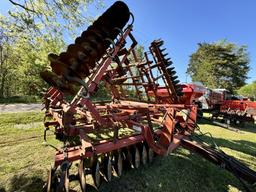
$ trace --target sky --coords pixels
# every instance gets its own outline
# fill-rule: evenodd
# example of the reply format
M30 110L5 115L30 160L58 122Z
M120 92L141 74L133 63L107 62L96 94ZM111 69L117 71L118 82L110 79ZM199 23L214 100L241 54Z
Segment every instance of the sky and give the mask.
M248 77L247 84L256 80L256 1L254 0L169 0L124 0L135 17L134 28L133 34L139 43L143 45L146 49L152 41L160 38L165 41L165 46L173 62L181 82L190 82L191 78L186 76L186 71L189 60L189 56L197 50L199 42L206 42L210 43L225 39L230 42L240 45L247 45L250 58L250 70ZM6 14L11 5L7 0L0 0L0 12ZM103 9L97 10L93 8L89 8L89 14L95 15L99 15L104 11ZM106 8L116 1L111 0L103 0Z

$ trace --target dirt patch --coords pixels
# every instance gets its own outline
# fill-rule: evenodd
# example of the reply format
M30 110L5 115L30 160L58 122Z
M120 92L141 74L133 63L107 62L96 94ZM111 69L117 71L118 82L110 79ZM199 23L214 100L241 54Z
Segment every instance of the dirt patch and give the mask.
M0 113L17 112L23 112L34 111L38 111L42 109L42 104L0 104Z

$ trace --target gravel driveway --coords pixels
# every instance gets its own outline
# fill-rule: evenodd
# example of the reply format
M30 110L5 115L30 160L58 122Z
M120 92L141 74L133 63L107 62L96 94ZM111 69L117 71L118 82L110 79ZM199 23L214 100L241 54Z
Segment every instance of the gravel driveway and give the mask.
M43 106L41 105L43 104L0 104L0 113L13 112L24 112L33 111L37 111L41 110Z

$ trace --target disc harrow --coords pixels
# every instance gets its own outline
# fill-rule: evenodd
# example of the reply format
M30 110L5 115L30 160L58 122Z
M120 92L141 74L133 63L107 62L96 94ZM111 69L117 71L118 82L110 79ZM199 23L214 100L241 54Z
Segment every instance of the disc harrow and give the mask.
M114 174L120 177L127 168L137 169L142 166L152 162L156 155L166 155L178 147L182 138L186 138L194 131L197 111L195 106L182 104L179 99L181 94L177 84L179 83L171 60L163 50L164 40L154 40L141 59L136 52L137 41L132 34L132 24L127 24L130 14L128 7L122 2L116 2L85 31L76 39L74 44L68 46L67 51L59 55L49 54L49 60L52 71L45 71L41 73L42 78L51 86L45 94L44 99L45 108L44 135L45 142L56 149L54 166L50 169L45 191L71 191L70 182L78 179L82 191L86 191L86 178L91 174L95 187L99 188L102 182L110 182ZM102 84L108 91L110 98L105 101L96 101L92 99L94 95ZM48 131L52 131L63 146L56 147L46 141ZM158 92L161 87L167 88L167 94L159 97ZM66 96L73 93L73 98L69 101ZM80 89L76 91L76 86L80 84Z
M152 42L142 56L137 53L136 48L137 42L132 33L133 28L132 24L127 24L131 16L133 24L133 17L125 3L117 1L76 39L74 44L69 45L66 51L59 54L49 54L49 60L52 71L43 71L40 76L51 86L44 95L45 114L44 123L44 139L46 144L56 150L53 168L49 169L48 178L44 190L48 192L74 191L69 183L78 179L81 191L85 192L87 185L87 177L91 175L95 188L100 188L102 182L111 182L113 175L120 177L124 171L131 168L136 169L151 163L156 155L165 156L181 145L185 147L198 152L216 164L229 163L229 170L234 170L232 166L240 164L226 162L226 156L220 154L216 151L191 143L187 139L194 131L196 126L197 108L193 103L184 101L182 90L171 59L167 57L164 46L164 41L160 39ZM245 179L251 182L255 182L255 173L244 169L244 164L239 170ZM94 96L103 86L107 91L106 95L99 95L109 98L106 100L95 100ZM57 147L47 141L49 131L54 132L55 137L59 142ZM217 158L211 159L212 154Z

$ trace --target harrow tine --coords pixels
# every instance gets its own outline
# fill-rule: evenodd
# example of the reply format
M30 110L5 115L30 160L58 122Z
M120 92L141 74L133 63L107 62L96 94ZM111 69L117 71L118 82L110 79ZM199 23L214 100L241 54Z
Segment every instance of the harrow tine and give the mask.
M162 57L165 57L169 54L167 53L166 53L162 55L164 56Z
M170 67L166 69L169 71L172 71L176 68L174 67Z
M167 49L165 48L159 50L162 52L163 52Z
M165 66L166 66L166 68L173 64L173 62L172 61L168 61Z
M174 81L179 78L177 77L179 76L174 75L170 75L171 80Z
M178 80L174 80L172 81L174 85L176 85L180 83L180 81Z
M170 70L170 68L167 68L168 73L170 77L174 76L176 73L176 71L174 70Z

